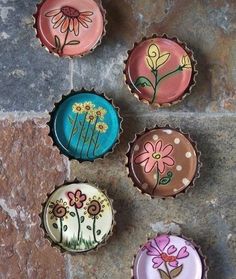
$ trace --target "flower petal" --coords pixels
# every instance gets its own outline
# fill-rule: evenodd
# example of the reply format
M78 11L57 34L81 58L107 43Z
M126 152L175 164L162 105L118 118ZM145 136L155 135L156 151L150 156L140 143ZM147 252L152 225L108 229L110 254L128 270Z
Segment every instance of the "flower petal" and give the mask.
M154 257L152 260L153 264L154 262L153 268L158 268L163 262L163 261L161 257Z
M47 17L51 17L56 15L62 11L59 9L54 9L56 10L52 10L46 13L45 16Z
M90 22L91 24L92 20L92 19L87 16L80 15L80 18L85 21L88 22Z
M173 245L172 245L168 248L167 253L170 255L176 252L177 250L177 248Z
M170 242L169 236L167 235L161 235L163 236L156 237L154 240L157 246L160 250L162 252Z
M166 145L161 152L162 157L164 157L168 155L172 152L173 148L173 146L169 144L170 145Z
M173 166L174 164L174 160L170 157L164 157L163 159L162 157L162 162L165 164L169 166Z
M69 26L69 30L72 32L74 30L74 26L73 21L74 23L73 19L70 19Z
M80 190L76 190L75 195L76 198L80 199L80 197L82 193Z
M63 23L65 19L64 15L63 17L56 22L53 27L54 29L58 28L62 23L63 25Z
M154 146L151 142L147 142L144 146L145 150L149 153L153 153L154 151Z
M57 14L58 15L53 16L52 20L50 21L54 24L63 17L63 15L61 12Z
M82 202L86 200L86 198L87 198L85 194L82 194L80 197L80 201Z
M143 246L142 250L148 249L147 250L147 255L151 256L160 257L160 254L158 250L152 245L151 241L149 242Z
M69 24L69 20L70 19L66 18L61 27L61 32L64 33L68 30Z
M75 200L75 196L73 192L68 192L67 195L69 199L69 203L71 207L72 206L75 204L74 198Z
M86 28L88 28L88 24L83 20L83 17L82 20L79 16L78 19L78 20L81 25Z
M146 153L143 153L139 155L135 158L135 163L140 164L148 159L149 159L150 155L148 152L144 152Z
M152 59L148 56L147 55L146 60L148 65L152 70L154 68L154 64Z
M93 12L87 11L83 11L85 12L81 12L80 15L85 16L89 16L93 15Z
M78 36L79 34L79 23L77 18L75 18L73 19L74 23L74 32L75 36Z
M177 259L181 259L185 258L189 256L189 254L187 250L187 247L185 246L183 247L182 247L180 251L179 251L177 255Z
M162 159L158 160L157 164L158 162L158 168L161 174L162 173L163 173L165 169L165 166Z
M151 44L149 47L148 52L148 56L153 58L161 56L160 55L160 51L159 47L155 44Z
M154 158L150 157L149 158L146 163L144 170L147 174L148 173L152 171L157 162Z
M155 148L155 152L160 152L162 148L162 141L160 140L156 143Z
M169 60L170 53L168 53L161 55L156 61L156 68L159 68L160 67L167 62L168 58Z
M178 267L178 261L172 261L174 262L169 262L169 265L172 267Z

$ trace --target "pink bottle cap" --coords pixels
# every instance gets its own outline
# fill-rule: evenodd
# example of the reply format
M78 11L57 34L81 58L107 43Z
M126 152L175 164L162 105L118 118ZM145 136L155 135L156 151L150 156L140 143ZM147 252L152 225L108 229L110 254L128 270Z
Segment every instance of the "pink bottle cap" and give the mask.
M142 246L134 260L133 273L133 278L136 279L191 279L205 279L207 275L207 268L205 263L205 259L202 255L199 247L198 247L191 241L187 240L183 237L172 235L160 235L149 241L143 246Z
M36 20L35 27L37 31L37 36L40 40L43 46L45 46L49 51L59 55L60 56L81 56L91 51L100 43L101 39L105 32L104 28L105 24L105 11L102 6L93 0L44 0L38 7L36 14L34 15Z
M154 36L151 38L145 38L130 51L126 64L125 72L126 82L133 93L141 100L147 103L157 106L170 105L178 102L184 98L186 94L190 91L190 87L195 83L194 78L196 72L194 67L196 63L193 58L192 52L182 43L177 38L169 38L165 35L161 37Z

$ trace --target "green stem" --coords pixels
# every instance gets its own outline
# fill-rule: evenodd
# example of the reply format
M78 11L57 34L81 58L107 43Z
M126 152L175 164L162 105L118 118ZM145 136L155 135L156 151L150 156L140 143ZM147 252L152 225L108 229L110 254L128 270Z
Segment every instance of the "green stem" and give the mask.
M69 147L73 136L74 128L75 128L78 116L78 113L76 113L76 115L73 126L70 136L67 147L68 150Z
M68 27L66 34L64 42L61 48L61 53L62 55L65 45L66 47L66 42L70 31Z
M97 136L94 147L93 154L95 157L95 152L97 143L99 138L100 132L98 132Z
M90 149L94 134L96 128L97 120L98 122L98 117L96 117L96 119L92 133L89 144L87 151L87 156L89 159L89 153Z
M153 197L156 189L159 184L159 182L160 174L158 168L158 164L157 167L157 176L156 183L152 191L152 192Z
M60 239L59 243L62 243L63 239L63 222L61 217L60 220Z
M169 270L166 262L164 264L168 275L169 277L169 279L172 279L172 277Z
M77 238L79 242L80 236L80 217L78 211L78 209L75 204L75 209L78 221L78 233Z
M158 85L161 81L162 80L171 75L175 73L175 72L182 71L182 69L183 69L185 65L181 66L179 66L174 70L162 76L158 79L157 78L157 73L156 76L154 72L153 74L155 75L155 81L154 92L153 97L151 103L153 103L155 101L157 92L157 87Z
M88 125L86 131L84 140L82 146L80 153L80 157L82 157L83 149L85 144L89 129L90 125L91 120L90 122L89 120Z
M77 151L79 143L81 138L85 123L86 118L88 113L86 113L84 117L83 123L81 128L80 135L79 135L76 147L76 151Z
M94 216L93 223L93 231L94 241L97 243L99 243L96 238L96 225L95 227L96 220L96 216Z

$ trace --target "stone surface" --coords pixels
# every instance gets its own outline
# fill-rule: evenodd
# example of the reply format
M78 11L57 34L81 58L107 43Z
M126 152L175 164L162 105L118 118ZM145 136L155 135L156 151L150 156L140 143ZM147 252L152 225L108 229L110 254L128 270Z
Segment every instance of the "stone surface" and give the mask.
M46 194L54 189L54 186L63 182L67 174L67 160L61 157L47 136L48 130L45 125L45 119L26 120L22 122L18 122L5 119L0 122L1 137L0 142L0 246L0 278L9 278L13 279L18 278L64 278L66 269L63 257L56 249L52 249L48 241L44 239L42 230L40 227L40 221L39 214L41 210L41 204L46 200ZM49 269L53 272L48 276Z
M116 1L104 0L103 4L107 10L107 35L100 46L92 54L80 59L59 59L43 49L38 41L32 28L32 18L37 0L30 1L0 0L0 81L1 85L0 94L0 234L0 278L7 279L23 278L110 279L130 278L130 268L133 255L148 236L152 236L158 232L170 230L191 237L202 246L203 252L207 255L210 268L209 279L236 279L236 223L235 216L236 196L235 191L236 141L235 137L236 103L235 47L236 21L235 11L236 5L234 0L196 1L178 0L122 0ZM114 199L117 225L113 235L107 245L94 254L83 256L62 255L44 239L38 215L47 193L51 191L56 184L60 184L70 176L95 182L102 188L107 189L110 197ZM151 200L140 194L132 185L125 168L125 153L134 134L146 126L150 127L156 124L162 125L167 124L179 126L192 134L202 152L203 169L194 189L174 200ZM81 86L89 88L94 87L98 90L114 98L116 104L121 107L121 114L124 118L124 132L121 138L121 143L114 152L104 160L97 161L92 165L88 163L79 164L74 161L70 164L66 158L61 156L48 137L46 124L47 118L43 112L52 110L54 101L59 100L61 95ZM136 100L129 92L123 81L123 61L126 57L126 51L143 36L163 32L178 37L189 45L195 52L199 72L197 83L191 95L181 103L168 109L154 110Z

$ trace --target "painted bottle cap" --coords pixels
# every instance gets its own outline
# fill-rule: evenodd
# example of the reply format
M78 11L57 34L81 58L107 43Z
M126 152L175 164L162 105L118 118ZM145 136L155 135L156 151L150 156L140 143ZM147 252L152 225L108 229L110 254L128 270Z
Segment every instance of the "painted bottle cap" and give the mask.
M195 78L196 72L195 68L196 62L193 57L193 53L187 48L185 44L181 42L176 38L169 38L165 35L161 36L154 35L149 38L143 38L141 42L135 44L133 49L128 52L128 58L125 62L125 68L124 72L125 76L125 80L133 95L145 103L157 106L168 106L179 102L188 94L195 83Z
M131 144L127 155L128 159L127 168L128 166L129 175L133 181L134 185L143 193L145 193L153 197L159 197L163 198L170 197L174 197L178 194L183 192L191 186L193 186L195 180L199 175L199 171L201 164L199 160L200 153L197 149L196 144L190 137L188 134L184 134L180 129L174 129L168 126L164 127L156 127L152 129L147 129L142 133L137 135Z
M119 114L119 109L114 106L111 100L110 100L103 94L97 94L94 90L88 91L83 89L80 91L72 91L68 96L63 96L61 101L55 105L54 109L51 113L51 118L48 124L50 128L50 134L55 144L59 149L61 153L72 159L76 159L81 162L86 161L94 161L95 159L102 158L108 153L112 151L114 147L119 141L120 132L122 132L121 125L122 120Z
M49 239L53 245L58 246L62 251L66 251L74 253L82 253L97 249L100 246L104 244L112 233L112 231L114 224L114 212L111 200L107 196L107 194L96 187L86 183L73 182L75 183L68 183L57 188L49 195L47 200L43 205L43 211L41 215L42 221L42 227L45 232L45 237Z
M100 1L88 0L45 0L37 6L37 11L35 15L35 25L37 36L45 48L51 52L60 56L66 56L71 57L78 56L82 56L93 50L100 43L102 38L105 34L105 26L106 22L105 17L105 11L102 6Z
M181 236L172 235L166 234L168 235L159 235L149 241L141 247L136 256L133 263L133 279L174 279L172 278L181 279L206 279L208 268L207 269L205 258L202 254L200 247L196 245L193 241Z

